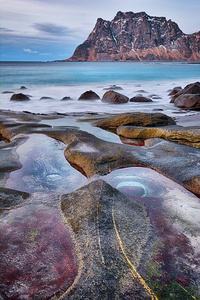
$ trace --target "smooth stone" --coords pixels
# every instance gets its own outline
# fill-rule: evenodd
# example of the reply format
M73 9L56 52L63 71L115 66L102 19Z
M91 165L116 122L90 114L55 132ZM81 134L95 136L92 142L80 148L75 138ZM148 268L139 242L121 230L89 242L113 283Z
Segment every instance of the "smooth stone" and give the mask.
M183 94L177 97L174 101L174 105L177 107L182 108L199 109L200 109L200 93L198 94Z
M78 99L79 100L97 100L101 98L96 94L96 93L91 90L90 90L88 91L87 91L82 94L81 95Z
M170 91L168 95L171 96L172 96L181 91L182 91L182 87L180 86L176 86L178 87L175 87Z
M139 270L138 268L146 252L145 247L148 243L153 246L152 232L145 206L130 200L124 195L109 185L105 181L97 180L88 185L70 194L61 196L61 208L66 222L70 224L75 235L78 248L80 252L81 266L80 274L74 286L62 299L99 299L156 299L154 293L142 277ZM144 249L143 254L139 249Z
M72 100L72 98L68 96L66 96L62 98L61 101L70 100Z
M181 90L174 95L172 97L170 103L174 103L176 98L180 96L180 95L187 94L200 94L200 82L197 82L189 84L186 86Z
M16 94L13 94L10 99L12 101L26 101L31 99L26 95L21 93L20 93Z
M35 131L41 130L45 128L52 127L50 126L45 124L39 123L40 124L35 123L31 123L19 122L9 121L11 122L5 122L5 124L2 124L0 128L0 134L5 140L10 141L16 136L19 134L26 134L31 133Z
M102 98L102 102L117 104L123 103L127 103L129 100L129 98L124 95L119 93L112 90L111 90L109 91L108 91L104 94Z
M131 98L130 97L130 102L154 102L149 98L141 96L136 96Z
M105 116L98 120L91 121L93 125L102 128L115 128L124 125L143 126L141 127L152 126L159 126L174 125L176 124L174 120L170 117L164 114L160 113L139 113L135 112L137 113L125 113L113 115Z

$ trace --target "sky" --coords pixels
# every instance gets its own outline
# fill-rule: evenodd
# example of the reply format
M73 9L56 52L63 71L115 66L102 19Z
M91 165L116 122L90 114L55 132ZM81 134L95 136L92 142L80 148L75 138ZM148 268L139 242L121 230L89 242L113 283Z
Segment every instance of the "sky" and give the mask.
M200 30L200 0L100 0L0 0L0 61L45 61L60 60L68 58L72 55L76 47L85 41L95 25L97 18L101 18L112 21L118 11L126 12L131 11L135 13L144 11L151 16L163 16L177 23L182 31L187 34L193 33Z

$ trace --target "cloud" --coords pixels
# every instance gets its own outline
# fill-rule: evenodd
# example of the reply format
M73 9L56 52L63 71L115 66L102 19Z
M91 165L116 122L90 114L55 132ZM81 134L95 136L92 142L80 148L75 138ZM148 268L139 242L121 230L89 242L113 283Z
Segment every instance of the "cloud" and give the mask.
M0 27L0 32L5 33L14 32L14 30L10 30L10 29L4 27Z
M39 51L34 51L28 48L23 50L25 51L24 52L32 53L33 54L37 54L38 52Z
M57 25L52 23L36 23L31 26L33 27L39 31L46 33L50 35L57 36L64 36L71 33L72 31L68 27L62 26Z
M38 55L43 56L49 56L53 53L46 52L48 53L41 53Z

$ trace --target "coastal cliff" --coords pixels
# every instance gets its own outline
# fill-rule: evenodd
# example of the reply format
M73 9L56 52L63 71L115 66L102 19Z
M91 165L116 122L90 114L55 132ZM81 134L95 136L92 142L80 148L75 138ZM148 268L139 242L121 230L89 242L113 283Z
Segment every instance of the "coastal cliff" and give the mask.
M111 22L98 18L95 26L93 30L85 41L75 49L74 54L68 59L63 61L200 61L200 31L192 34L184 34L176 23L163 17L153 17L148 15L144 12L137 13L129 12L124 13L119 11Z

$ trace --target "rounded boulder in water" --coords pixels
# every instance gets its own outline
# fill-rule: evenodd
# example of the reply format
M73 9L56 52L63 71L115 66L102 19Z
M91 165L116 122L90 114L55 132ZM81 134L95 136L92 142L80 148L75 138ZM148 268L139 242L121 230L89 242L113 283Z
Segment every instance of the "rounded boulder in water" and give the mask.
M19 94L13 94L10 99L12 101L26 101L31 99L26 95L22 93L17 93Z

